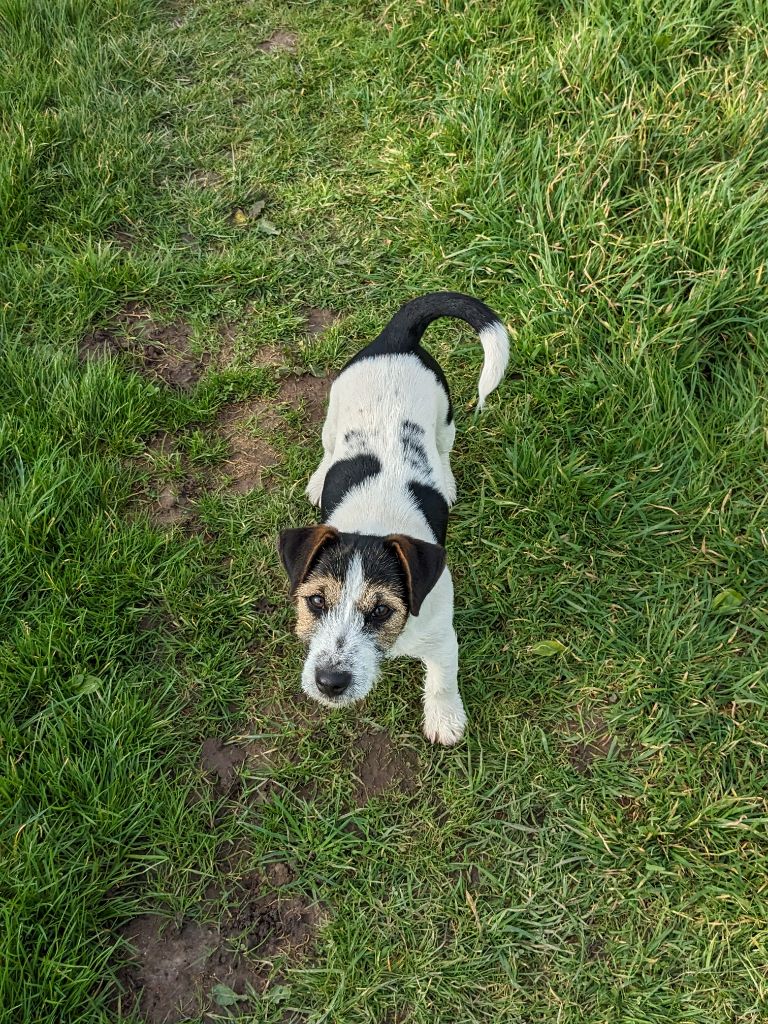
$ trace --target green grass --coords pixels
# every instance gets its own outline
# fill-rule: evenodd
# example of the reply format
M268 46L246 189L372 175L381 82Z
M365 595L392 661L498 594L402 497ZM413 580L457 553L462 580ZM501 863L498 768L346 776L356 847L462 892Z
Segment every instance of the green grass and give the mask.
M281 1021L284 1005L315 1024L458 1021L527 1024L755 1024L768 1018L768 644L767 434L768 306L768 6L760 0L552 3L533 0L273 3L218 0L182 8L143 0L0 0L3 114L0 130L0 721L0 1020L73 1024L113 1020L121 925L141 912L194 916L225 839L246 841L250 867L288 858L298 867L293 888L326 908L314 959L287 965L285 1000L249 1004L249 1020ZM205 532L160 531L134 509L146 441L157 430L180 430L187 458L201 467L222 455L210 423L221 402L274 391L275 380L247 360L263 345L288 344L294 364L320 373L340 366L407 297L438 287L472 291L503 313L513 336L511 372L480 419L468 414L480 366L477 340L451 325L433 328L428 339L453 384L460 425L454 463L461 498L448 530L469 735L456 751L433 750L419 737L419 672L396 663L365 707L299 730L285 719L276 791L264 805L222 806L201 778L200 741L259 727L266 705L292 708L301 663L272 540L279 527L312 519L300 490L319 453L319 434L281 433L274 489L233 499L207 493L199 504ZM110 362L77 364L78 339L133 300L193 325L196 344L216 350L220 322L237 324L236 362L180 395ZM373 721L419 754L415 794L384 794L355 810L354 739ZM302 304L335 308L342 319L318 340L302 334ZM228 223L231 211L262 199L279 235ZM298 33L297 54L260 52L257 44L278 27ZM606 729L610 735L585 768L573 746ZM532 649L555 639L566 651L548 659ZM253 612L265 595L280 603L273 617ZM244 767L246 797L259 772Z

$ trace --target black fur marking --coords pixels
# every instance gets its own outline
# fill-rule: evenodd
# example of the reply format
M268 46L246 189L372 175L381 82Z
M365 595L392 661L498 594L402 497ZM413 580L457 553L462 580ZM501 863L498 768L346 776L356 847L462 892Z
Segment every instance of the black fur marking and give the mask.
M371 445L368 434L364 431L356 429L350 429L345 432L343 440L345 445L348 450L348 457L370 454Z
M424 427L408 419L404 419L401 429L405 432L424 436L425 432Z
M405 460L411 468L421 473L429 479L432 475L431 468L426 450L421 439L425 434L424 428L412 421L406 419L401 423L400 438Z
M327 545L321 552L313 568L314 572L331 576L343 583L347 574L350 562L355 555L360 555L365 580L373 584L378 583L391 589L405 602L407 597L407 588L402 565L391 545L385 543L382 537L371 536L352 533L340 533L338 543Z
M363 483L369 478L378 474L381 470L381 462L377 457L371 454L360 454L353 457L336 462L327 472L324 483L321 501L321 511L324 522L331 515L334 510L343 500L351 489Z
M446 541L448 518L448 504L441 494L432 486L421 484L415 481L410 481L408 487L412 497L431 529L437 542L444 546Z

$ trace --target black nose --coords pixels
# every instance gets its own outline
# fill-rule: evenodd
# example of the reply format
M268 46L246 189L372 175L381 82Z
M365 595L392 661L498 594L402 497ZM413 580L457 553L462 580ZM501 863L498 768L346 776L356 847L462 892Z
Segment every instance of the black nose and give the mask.
M352 679L351 672L322 669L316 669L316 684L321 693L329 697L338 697L348 688Z

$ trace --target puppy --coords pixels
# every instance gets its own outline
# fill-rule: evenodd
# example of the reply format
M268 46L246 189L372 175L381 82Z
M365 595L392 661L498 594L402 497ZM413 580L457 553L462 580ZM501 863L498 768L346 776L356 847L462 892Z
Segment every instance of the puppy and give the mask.
M467 720L457 683L458 647L453 625L453 587L444 552L449 508L456 500L456 486L448 458L455 439L454 416L446 377L435 359L420 346L424 330L440 316L463 319L479 332L485 359L479 382L479 410L502 379L508 362L508 335L499 317L480 301L454 292L427 294L402 306L378 337L349 361L333 384L322 434L323 458L305 490L311 502L321 508L322 525L282 530L277 544L297 610L297 634L308 646L301 684L307 694L328 707L346 706L365 697L374 685L382 659L409 655L425 664L423 729L429 741L450 745L460 741Z

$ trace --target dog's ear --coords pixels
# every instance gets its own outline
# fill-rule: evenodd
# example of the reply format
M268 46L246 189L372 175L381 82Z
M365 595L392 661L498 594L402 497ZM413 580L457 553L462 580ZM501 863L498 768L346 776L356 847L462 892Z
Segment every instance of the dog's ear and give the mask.
M435 585L445 567L446 557L445 549L440 545L419 540L403 535L396 534L387 536L384 540L393 547L400 561L404 571L407 587L409 612L416 617L424 600Z
M278 538L278 551L289 578L292 594L307 576L316 557L324 545L338 538L339 534L333 527L321 525L312 527L291 528L281 531Z

